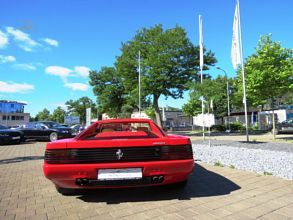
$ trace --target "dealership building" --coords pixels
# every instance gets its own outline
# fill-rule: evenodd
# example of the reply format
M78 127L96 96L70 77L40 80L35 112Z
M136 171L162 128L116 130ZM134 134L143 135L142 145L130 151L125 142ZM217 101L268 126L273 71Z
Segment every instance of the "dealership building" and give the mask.
M13 101L4 100L0 100L0 124L6 126L10 127L20 125L29 122L30 116L30 114L28 113L24 113L24 108L26 104L25 102Z

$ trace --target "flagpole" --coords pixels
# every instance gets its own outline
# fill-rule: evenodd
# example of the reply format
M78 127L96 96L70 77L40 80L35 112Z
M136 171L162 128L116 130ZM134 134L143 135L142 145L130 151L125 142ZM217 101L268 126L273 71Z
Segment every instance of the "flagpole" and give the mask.
M139 66L138 71L139 69L139 118L141 118L141 71L140 58L141 60L140 55L140 50L139 53L139 59L138 57Z
M242 76L243 86L243 101L245 113L245 117L246 131L246 139L248 143L249 141L248 124L247 106L246 89L245 75L244 68L243 56L242 41L242 33L240 19L240 13L239 0L237 0L238 14L239 36L240 51L241 63Z
M200 14L199 17L199 38L200 54L200 67L201 81L201 85L203 82L203 41L202 24L202 18ZM204 104L203 95L202 97L202 126L203 140L205 140L205 134L204 117Z
M210 115L210 101L208 101L208 118L209 116L208 121L208 125L209 123L208 127L209 141L209 147L211 147L211 131L210 127L211 129Z

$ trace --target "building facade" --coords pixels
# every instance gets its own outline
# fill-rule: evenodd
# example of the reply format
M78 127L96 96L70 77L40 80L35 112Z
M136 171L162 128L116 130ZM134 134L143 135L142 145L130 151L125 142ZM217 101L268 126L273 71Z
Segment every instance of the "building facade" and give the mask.
M23 102L14 101L2 100L0 100L0 124L6 126L11 127L27 123L28 121L29 123L30 115L30 114L24 112L24 106L27 104Z
M192 128L191 127L193 123L193 118L185 115L183 114L182 110L178 109L170 109L167 107L163 109L161 109L161 111L163 127L168 128L180 128L184 129L188 127Z

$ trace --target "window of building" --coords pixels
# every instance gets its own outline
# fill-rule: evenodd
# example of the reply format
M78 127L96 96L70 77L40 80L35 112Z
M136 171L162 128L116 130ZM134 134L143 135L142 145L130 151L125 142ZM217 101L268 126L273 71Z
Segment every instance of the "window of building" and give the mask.
M16 116L11 116L11 120L16 120Z
M3 115L2 118L2 120L10 120L10 116Z

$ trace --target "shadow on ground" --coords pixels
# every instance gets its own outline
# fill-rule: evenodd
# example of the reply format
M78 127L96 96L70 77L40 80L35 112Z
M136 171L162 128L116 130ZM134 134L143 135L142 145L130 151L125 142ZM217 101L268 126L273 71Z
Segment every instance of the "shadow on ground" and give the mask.
M24 157L18 157L6 159L0 160L0 165L5 164L16 163L28 161L35 160L42 160L45 158L42 156L28 156Z
M288 141L292 141L293 139L293 135L289 137L288 136L286 137L280 137L276 136L277 139Z
M243 143L252 145L263 144L267 143L268 142L258 141L248 141L250 142L244 141L238 141L239 143Z
M127 202L135 202L156 201L177 199L180 200L189 200L196 197L204 197L224 195L229 194L233 191L240 189L240 187L233 182L226 178L216 173L210 171L197 164L194 171L189 178L188 184L185 189L176 189L169 186L136 188L120 189L111 189L89 190L79 192L81 195L77 198L83 201L92 203L95 202L105 202L108 204L117 204Z

